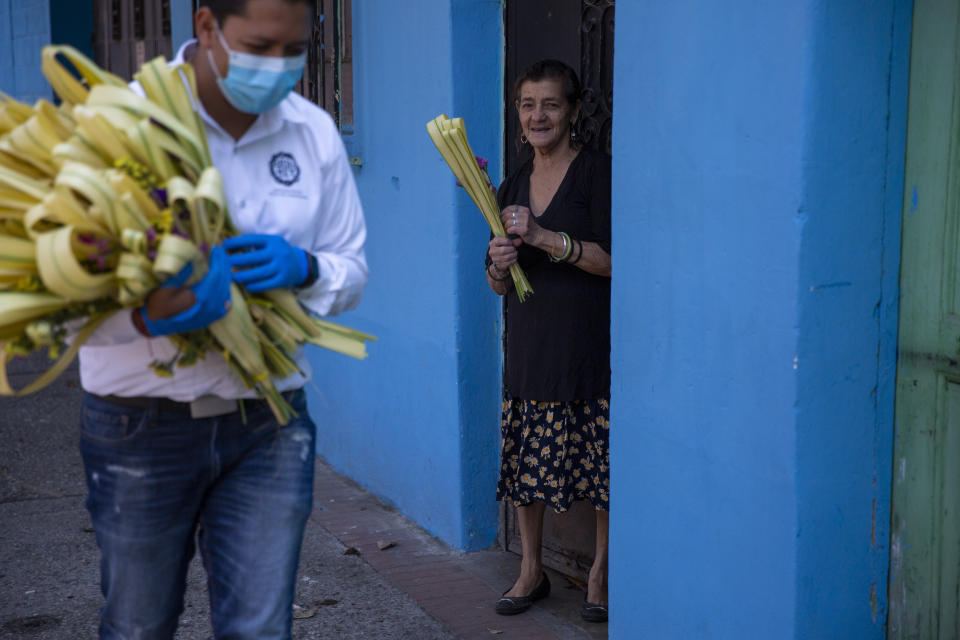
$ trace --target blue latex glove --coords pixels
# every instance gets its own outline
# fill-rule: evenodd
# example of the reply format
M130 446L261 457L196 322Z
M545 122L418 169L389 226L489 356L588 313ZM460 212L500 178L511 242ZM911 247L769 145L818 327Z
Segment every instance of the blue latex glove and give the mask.
M230 269L224 249L216 246L211 252L208 271L205 277L190 287L196 298L195 304L187 310L168 318L150 320L145 310L142 314L144 325L150 334L154 336L183 333L206 327L223 317L229 309L230 291ZM188 279L192 271L192 264L188 266L161 286L166 287L179 287Z
M228 261L233 270L232 279L254 293L277 288L287 288L297 286L305 282L309 274L309 259L305 251L291 245L283 238L277 235L255 234L246 234L226 239L222 245L228 252Z

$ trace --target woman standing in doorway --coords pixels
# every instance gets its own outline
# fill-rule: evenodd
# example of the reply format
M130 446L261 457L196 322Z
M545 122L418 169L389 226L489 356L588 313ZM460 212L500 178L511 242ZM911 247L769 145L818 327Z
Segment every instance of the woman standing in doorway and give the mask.
M582 613L587 621L607 620L607 555L609 498L610 272L610 157L580 145L577 132L581 90L578 78L570 66L555 60L543 60L528 67L514 83L514 98L521 125L520 148L530 156L501 186L497 195L507 238L492 237L488 249L486 275L492 291L505 297L504 362L501 462L497 498L513 502L517 507L523 554L519 579L496 604L497 614L519 614L550 593L550 585L541 563L542 518L547 504L559 513L568 510L574 500L588 499L596 509L596 551ZM521 304L513 288L508 269L517 261L525 271L535 293Z

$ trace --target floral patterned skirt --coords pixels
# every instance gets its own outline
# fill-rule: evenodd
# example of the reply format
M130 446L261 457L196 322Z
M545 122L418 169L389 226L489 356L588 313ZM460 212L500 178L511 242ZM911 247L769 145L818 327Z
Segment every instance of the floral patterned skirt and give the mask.
M536 501L544 502L558 512L567 511L575 500L585 499L601 510L609 511L609 402L607 398L561 402L544 402L505 397L502 405L500 475L497 490L497 499L510 501L521 507Z

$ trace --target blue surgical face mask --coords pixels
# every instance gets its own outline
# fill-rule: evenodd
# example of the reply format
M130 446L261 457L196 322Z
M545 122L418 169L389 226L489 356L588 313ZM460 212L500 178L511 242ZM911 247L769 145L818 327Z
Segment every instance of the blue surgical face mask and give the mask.
M222 77L209 49L207 51L208 58L216 76L218 85L225 98L233 107L242 112L252 114L261 114L276 106L287 97L301 77L306 62L306 53L290 57L281 57L254 55L230 50L218 25L216 31L222 46L229 53L229 64L226 78Z

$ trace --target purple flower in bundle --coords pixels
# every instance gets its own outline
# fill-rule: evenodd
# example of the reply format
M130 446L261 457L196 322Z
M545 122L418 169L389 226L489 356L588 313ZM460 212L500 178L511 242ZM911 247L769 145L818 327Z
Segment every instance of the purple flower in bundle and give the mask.
M156 188L151 191L151 195L156 201L160 203L160 208L162 209L168 207L167 194L166 189L160 188Z
M146 232L146 237L148 241L152 242L156 240L157 236L156 231L153 227L149 227Z
M155 250L150 250L147 255L150 260L152 261L156 259L157 255L157 251Z
M182 211L178 214L178 218L183 221L188 221L190 216L190 215L189 211L184 210L186 211Z
M481 170L485 170L488 165L488 160L478 156L474 156L478 166ZM456 187L463 187L463 184L457 178L456 183Z
M207 243L202 243L199 247L200 251L204 254L208 254L209 244Z
M170 232L174 235L181 238L188 239L189 239L189 234L179 229L174 229Z
M93 245L97 243L96 237L91 234L78 234L77 239L83 244L89 245Z
M105 257L101 255L97 255L95 258L95 263L97 268L102 270L106 270L108 265Z

